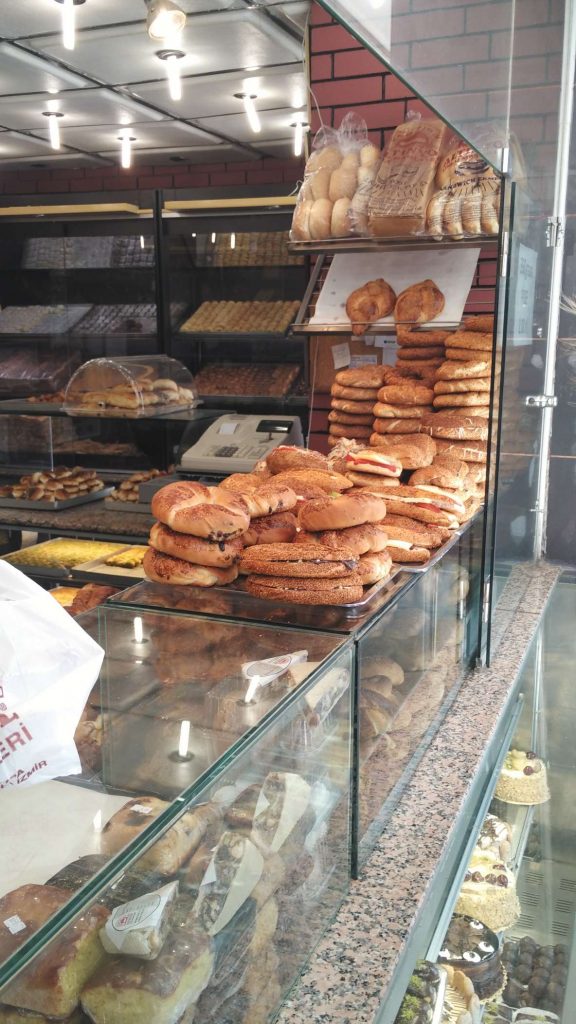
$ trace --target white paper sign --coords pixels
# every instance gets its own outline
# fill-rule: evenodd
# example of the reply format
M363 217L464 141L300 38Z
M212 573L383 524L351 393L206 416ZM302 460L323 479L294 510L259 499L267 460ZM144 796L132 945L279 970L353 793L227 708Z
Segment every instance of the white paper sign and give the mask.
M363 354L361 355L352 355L350 366L354 368L367 365L376 365L378 362L378 354Z
M538 253L521 243L519 243L515 261L516 269L512 276L514 290L513 317L511 327L508 333L512 345L519 346L532 344L533 327L533 319Z
M331 350L334 368L337 370L349 366L351 357L350 348L348 343L339 343L341 344L334 345Z

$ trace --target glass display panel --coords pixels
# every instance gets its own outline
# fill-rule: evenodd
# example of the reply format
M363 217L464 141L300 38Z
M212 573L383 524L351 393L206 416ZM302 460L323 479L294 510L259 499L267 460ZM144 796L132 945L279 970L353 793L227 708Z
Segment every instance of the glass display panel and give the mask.
M400 596L381 619L359 640L358 671L359 766L358 779L358 864L363 866L380 837L385 821L395 807L433 735L440 716L444 716L459 687L467 664L474 655L476 639L473 603L477 598L480 570L477 545L473 548L469 532L440 562L418 577L415 585ZM466 650L472 640L472 650Z
M184 903L192 934L212 966L196 996L185 999L176 1017L142 1009L142 1019L179 1020L206 988L206 1020L227 1020L219 1015L225 1000L241 990L243 1000L269 987L270 1013L294 980L345 895L349 875L349 778L350 778L351 648L338 650L332 637L183 619L183 631L176 632L177 616L143 615L103 608L100 616L100 640L109 651L100 680L90 696L75 737L82 761L83 774L5 793L1 796L2 842L10 844L11 856L3 856L2 921L12 922L11 906L22 923L0 935L2 1014L6 1006L70 1017L97 971L105 967L152 972L151 978L164 977L174 951L165 945L164 925L120 951L98 937L112 909L170 884ZM285 654L287 645L303 648L290 677L237 694L243 661ZM146 781L112 737L116 728L128 738L133 757L150 767ZM46 991L46 971L67 950L57 984ZM124 1001L103 1011L87 1007L92 1018L109 1022ZM16 981L8 982L30 953L44 949ZM136 947L139 955L158 953L158 960L124 958ZM169 919L179 923L179 905L169 900ZM71 923L54 944L46 943L61 925ZM18 839L7 826L16 814L19 817ZM246 985L253 954L262 954ZM182 654L164 649L170 637ZM227 647L227 666L215 662ZM82 621L97 629L94 615ZM263 912L255 945L255 923Z

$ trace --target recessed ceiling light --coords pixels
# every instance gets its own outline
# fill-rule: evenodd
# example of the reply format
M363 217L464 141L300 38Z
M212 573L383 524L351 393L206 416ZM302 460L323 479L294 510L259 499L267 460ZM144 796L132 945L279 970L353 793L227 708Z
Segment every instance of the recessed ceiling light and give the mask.
M122 168L127 169L131 167L132 161L132 142L136 141L135 137L130 136L128 130L121 132L118 138L121 143L121 164Z
M254 133L259 133L261 130L261 124L259 116L254 104L254 100L258 98L256 94L238 93L239 94L234 94L236 99L241 99L243 102L246 114L250 127Z
M75 48L75 7L84 4L87 0L54 0L62 6L62 43L65 49L72 50Z
M146 22L146 26L149 37L154 41L159 42L170 43L178 39L184 28L187 20L186 15L173 0L145 0L148 8L148 14Z
M179 101L182 97L182 86L179 62L186 56L182 50L169 49L157 51L157 56L166 63L169 91L170 96L173 101Z
M59 150L61 145L60 136L59 119L63 117L63 114L52 110L43 112L43 115L49 119L49 128L50 142L52 149Z

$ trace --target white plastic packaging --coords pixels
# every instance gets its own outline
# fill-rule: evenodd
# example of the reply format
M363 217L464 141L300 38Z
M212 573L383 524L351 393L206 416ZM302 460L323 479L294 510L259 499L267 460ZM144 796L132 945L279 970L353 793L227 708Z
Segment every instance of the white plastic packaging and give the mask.
M13 566L0 561L0 790L81 773L81 766L74 740L74 734L89 694L99 674L104 654L102 649L48 593Z

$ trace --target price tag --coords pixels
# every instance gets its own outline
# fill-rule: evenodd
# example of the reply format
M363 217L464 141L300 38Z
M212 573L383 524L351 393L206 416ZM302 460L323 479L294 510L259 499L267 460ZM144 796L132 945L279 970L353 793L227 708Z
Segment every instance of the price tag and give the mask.
M374 365L378 364L378 353L371 354L353 355L351 358L351 367L354 368L369 365Z
M332 346L331 350L334 368L337 370L349 366L351 358L349 343L345 342L337 345Z
M148 815L152 813L152 809L153 808L138 804L134 804L131 809L133 812L138 813L144 815Z
M10 933L14 935L26 929L26 925L18 915L14 915L6 919L5 919L3 923Z

